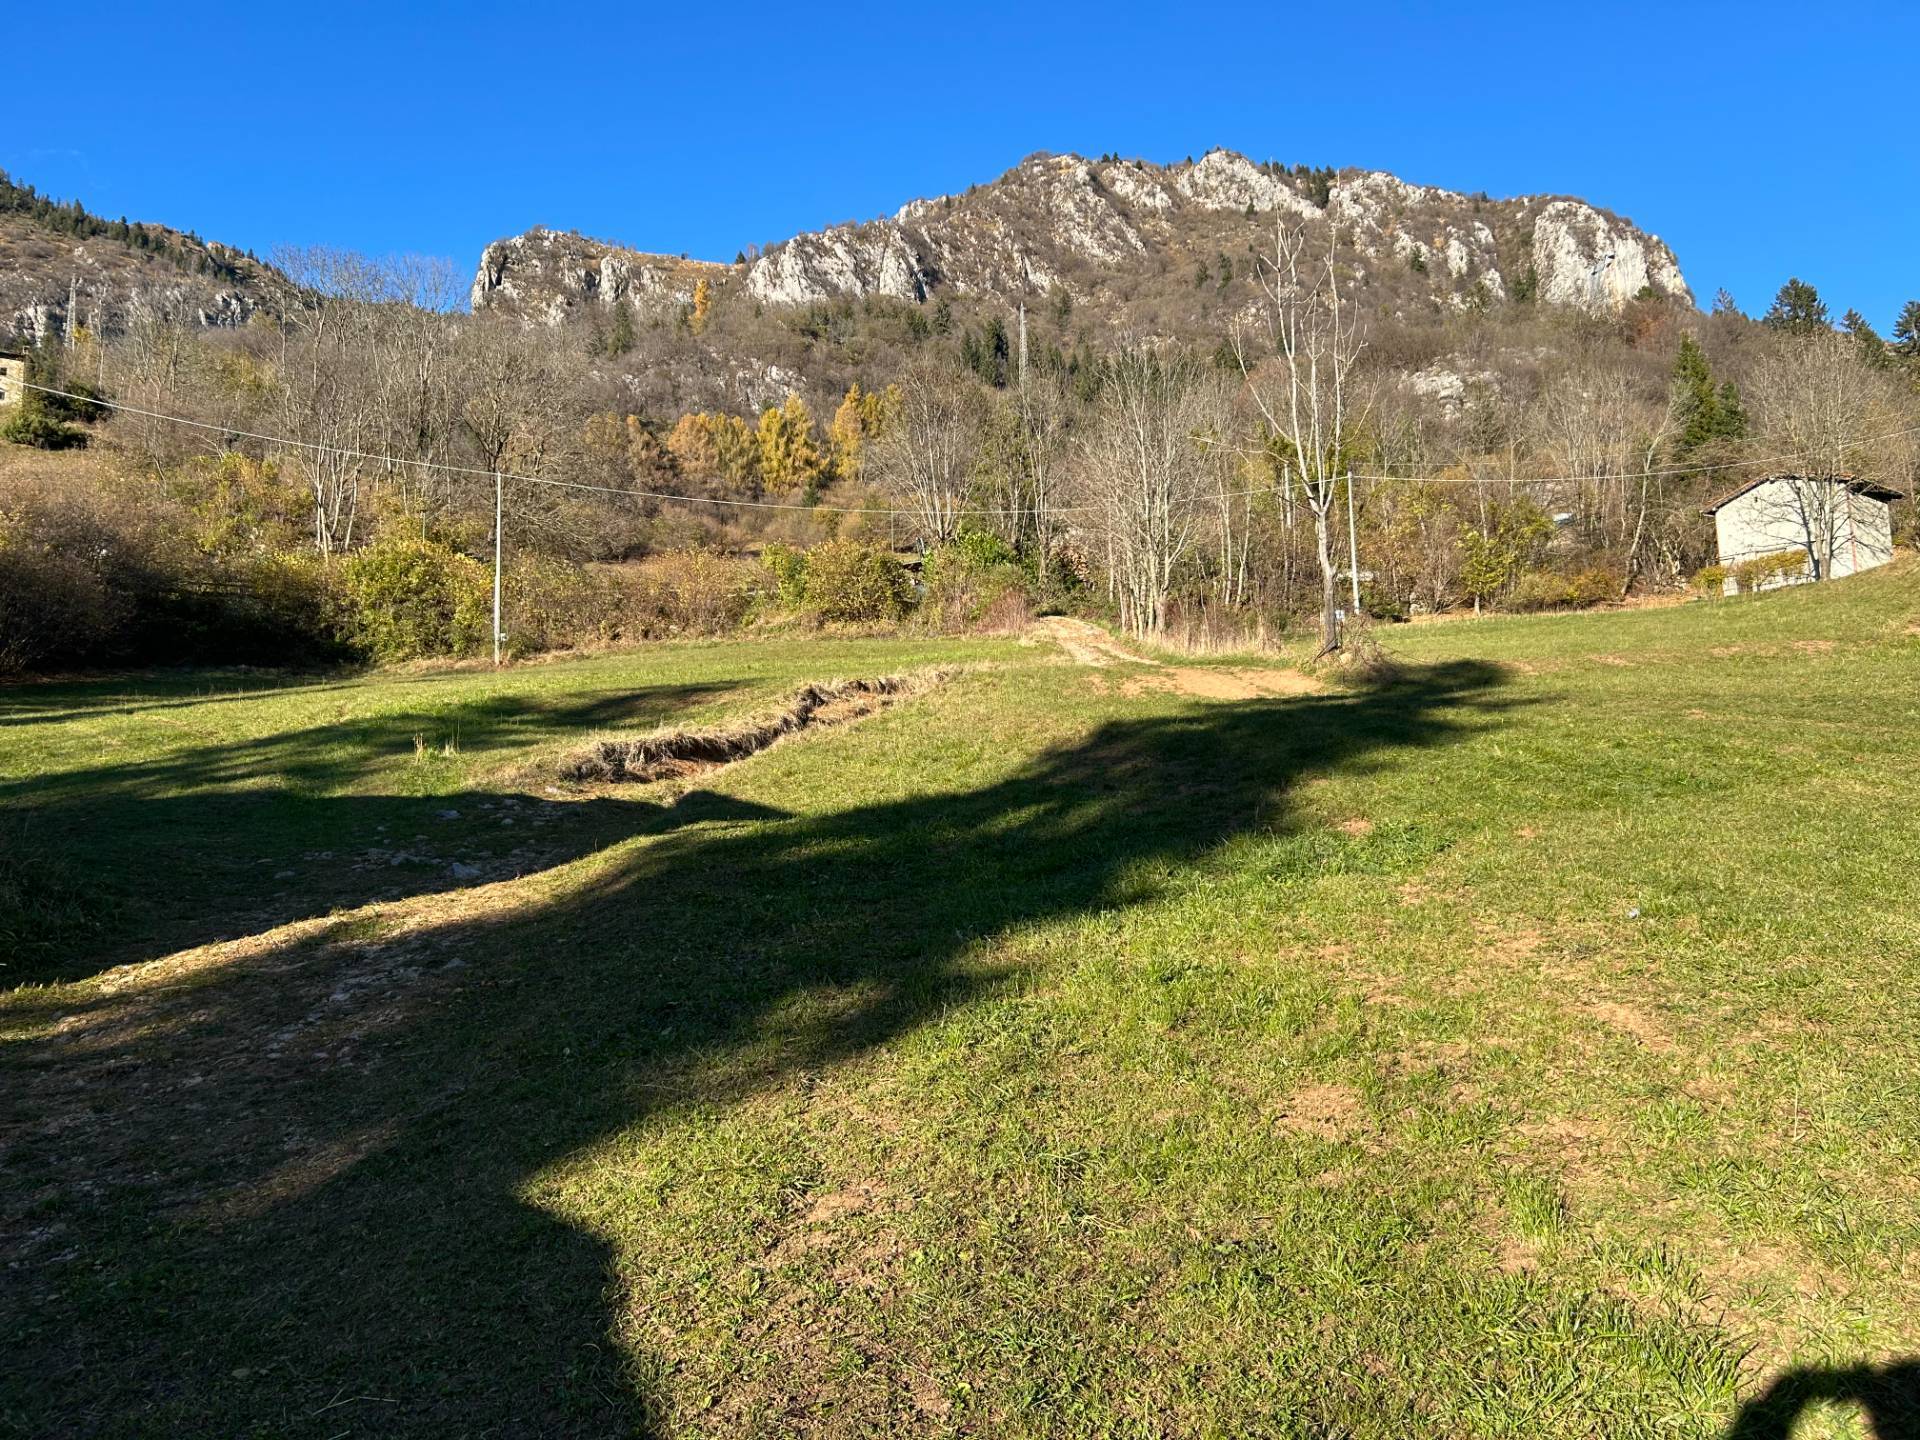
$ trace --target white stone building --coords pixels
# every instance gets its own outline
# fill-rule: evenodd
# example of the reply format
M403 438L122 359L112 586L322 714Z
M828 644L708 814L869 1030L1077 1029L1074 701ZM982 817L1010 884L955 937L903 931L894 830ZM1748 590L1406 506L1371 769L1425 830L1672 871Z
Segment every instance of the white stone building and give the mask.
M0 408L8 407L19 401L24 393L23 387L26 377L26 356L13 352L0 350Z
M1802 579L1836 578L1888 563L1893 557L1891 502L1904 498L1903 493L1877 482L1849 476L1832 479L1776 474L1746 483L1710 504L1704 511L1715 519L1719 562L1729 568L1760 557L1794 552L1806 557ZM1772 579L1771 584L1794 583L1794 576Z

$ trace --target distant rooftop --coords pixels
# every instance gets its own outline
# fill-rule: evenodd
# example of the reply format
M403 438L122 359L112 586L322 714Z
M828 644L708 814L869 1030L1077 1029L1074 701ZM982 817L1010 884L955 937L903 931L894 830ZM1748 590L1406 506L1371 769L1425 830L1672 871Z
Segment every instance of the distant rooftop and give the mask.
M1773 473L1742 482L1737 487L1722 494L1703 507L1703 513L1711 515L1731 502L1761 485L1776 480L1818 481L1825 480L1829 483L1842 484L1855 493L1890 503L1907 498L1906 492L1878 481L1850 475L1830 477L1809 477L1786 473Z

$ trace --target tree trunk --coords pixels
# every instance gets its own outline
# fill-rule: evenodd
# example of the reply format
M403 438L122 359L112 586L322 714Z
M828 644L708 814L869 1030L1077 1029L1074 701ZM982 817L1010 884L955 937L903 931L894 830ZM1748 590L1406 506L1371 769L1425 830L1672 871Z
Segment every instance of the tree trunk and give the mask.
M1328 515L1324 509L1316 510L1316 537L1318 557L1322 575L1322 611L1321 644L1317 658L1338 650L1341 644L1340 624L1337 612L1337 570L1331 554Z

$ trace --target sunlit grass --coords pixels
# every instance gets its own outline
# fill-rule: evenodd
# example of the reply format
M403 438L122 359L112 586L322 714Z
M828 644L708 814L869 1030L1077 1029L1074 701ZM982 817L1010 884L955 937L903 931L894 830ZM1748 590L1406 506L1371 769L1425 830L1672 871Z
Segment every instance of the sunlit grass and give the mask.
M4 1000L10 1161L1 1214L22 1245L0 1418L75 1433L761 1434L1713 1436L1782 1367L1881 1364L1920 1351L1920 1039L1920 811L1920 581L1905 569L1748 602L1392 630L1399 686L1241 703L1135 688L1010 643L804 642L681 647L489 675L385 676L231 693L232 678L6 691L0 775L8 808L83 865L165 850L166 904L136 879L102 934L58 932L35 960L55 980ZM585 731L713 721L765 706L800 681L973 659L997 662L848 728L809 735L705 778L694 793L548 794L541 766ZM431 861L376 869L301 858L380 827ZM1864 1435L1856 1406L1813 1406L1797 1434ZM249 887L290 865L295 904L274 909ZM151 959L147 969L98 975L95 959Z

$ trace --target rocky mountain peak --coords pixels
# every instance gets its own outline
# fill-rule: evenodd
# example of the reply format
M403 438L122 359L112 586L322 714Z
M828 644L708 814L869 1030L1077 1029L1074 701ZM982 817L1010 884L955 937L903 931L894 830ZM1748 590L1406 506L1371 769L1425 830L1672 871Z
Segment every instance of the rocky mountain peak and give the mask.
M475 308L503 306L555 321L580 304L610 304L624 296L684 304L701 274L766 306L794 306L879 295L919 305L944 295L996 297L1010 304L1064 291L1073 301L1123 313L1150 279L1270 242L1273 218L1337 230L1355 251L1361 286L1381 290L1380 304L1485 305L1517 296L1593 310L1617 309L1645 291L1691 303L1692 297L1670 248L1628 222L1577 199L1540 196L1498 200L1409 183L1383 171L1290 169L1222 149L1176 164L1038 153L991 182L957 193L910 201L888 217L800 234L737 267L643 255L565 232L538 230L487 247L472 291Z

